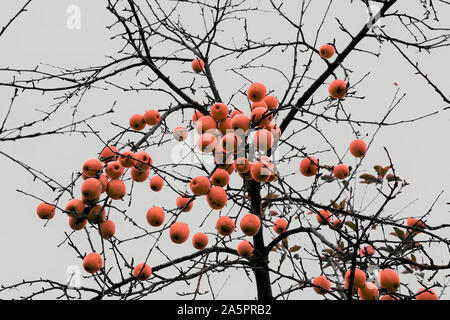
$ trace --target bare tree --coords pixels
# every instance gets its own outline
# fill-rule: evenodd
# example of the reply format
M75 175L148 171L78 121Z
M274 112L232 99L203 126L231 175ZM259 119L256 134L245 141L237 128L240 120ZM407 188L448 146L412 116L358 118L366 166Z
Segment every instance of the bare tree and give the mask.
M215 274L236 269L243 270L256 286L257 300L288 299L293 293L313 287L331 299L359 299L358 270L377 285L377 292L398 299L413 299L418 294L403 284L401 291L390 290L376 278L377 270L390 269L415 275L423 288L440 287L439 292L444 293L447 284L432 281L437 275L450 269L449 248L450 242L443 234L450 225L428 225L427 218L432 214L434 202L428 211L405 223L405 217L389 209L389 205L409 184L397 174L395 161L385 147L385 164L368 164L359 155L341 180L335 170L347 154L332 144L332 131L323 130L324 122L349 128L353 134L348 140L365 140L368 152L378 133L385 127L405 124L436 116L449 108L449 95L423 68L416 52L428 52L432 58L434 50L449 47L450 29L444 26L450 3L442 0L426 1L422 0L346 1L350 11L357 4L367 7L368 19L356 33L332 13L333 0L324 1L315 31L306 23L313 1L299 1L291 7L281 1L199 1L116 0L107 2L107 11L116 21L107 28L114 33L111 40L121 42L121 48L102 65L70 69L40 65L32 70L6 67L0 69L2 75L11 79L0 83L1 87L11 87L14 93L0 130L0 141L26 139L44 135L77 133L97 136L100 151L109 151L110 159L97 155L106 165L128 151L135 162L121 177L128 193L114 200L109 193L93 201L86 200L84 211L75 215L67 210L66 200L79 198L77 188L90 175L79 170L68 183L61 183L0 150L2 155L19 164L55 192L54 200L37 199L55 207L58 213L68 214L80 224L90 222L84 229L66 233L64 242L81 260L87 256L73 239L75 233L84 232L92 251L100 253L104 263L107 252L109 263L91 275L94 285L74 287L48 279L30 280L2 286L0 293L27 286L38 289L21 298L29 299L55 291L63 299L100 298L140 299L169 286L195 279L197 284L192 292L178 292L194 299L207 293L200 291L201 281L208 283L210 297L216 297L211 281ZM405 98L405 94L399 86L381 119L355 119L346 109L346 101L360 98L357 88L366 78L352 78L351 53L379 57L381 52L370 49L364 44L393 48L418 77L442 99L444 107L419 116L394 121L389 118ZM238 110L258 72L273 73L284 90L276 92L277 106L267 109L260 118L250 115L252 135L269 128L274 144L262 151L249 134L239 135L230 125L214 122L214 140L221 141L207 156L183 138L180 142L189 150L189 161L158 163L136 156L138 152L166 152L175 131L167 122L173 117L191 136L199 130L195 123L196 117L209 115L214 104L223 103L233 110ZM208 246L176 258L170 257L160 240L178 220L188 220L185 213L200 196L187 191L193 178L203 176L211 179L219 169L236 175L236 160L240 157L250 160L252 170L240 174L239 186L228 184L217 186L226 192L227 205L211 206L211 210L231 218L237 228L233 233L222 235L214 230L205 230L210 240ZM74 118L85 93L112 88L123 91L165 95L168 104L158 109L159 120L141 128L134 128L127 122L114 125L118 133L109 138L92 128L89 121L112 112L113 108L80 120ZM188 201L164 209L166 218L161 227L140 226L125 209L140 198L133 197L134 184L146 181L149 175L163 177L165 189ZM59 95L43 117L19 127L7 127L7 119L14 115L14 103L16 95L34 92ZM152 277L146 281L137 280L144 270L132 275L138 262L129 257L123 245L144 238L150 240L145 262L151 267ZM348 42L330 40L328 44L336 51L332 59L324 58L319 40L323 25L330 19L335 19ZM248 31L256 20L263 25L266 19L283 25L285 38L255 40ZM127 238L102 237L101 223L118 217L125 219L135 232ZM52 115L66 109L69 104L72 110L68 124L48 131L27 131L38 123L50 120ZM215 69L227 64L226 72L243 83L240 89L230 94L219 86ZM261 227L251 239L239 230L239 223L248 212L258 217ZM330 78L344 81L345 97L321 96L317 90L330 84ZM322 151L297 142L305 131L315 132L329 148ZM187 72L190 82L177 81L177 71L201 60L199 72ZM186 11L194 15L202 31L192 32L185 22ZM252 253L244 256L235 249L237 242L251 240ZM446 254L449 264L436 265L431 246ZM297 171L301 159L311 161L309 177L304 177ZM230 39L226 28L231 24L241 27L241 39ZM356 203L359 189L365 186L368 199L359 209ZM289 179L294 174L310 182L308 188L302 189ZM239 141L237 149L227 150L226 129L231 129L233 143ZM150 256L156 252L166 257L168 262L153 266ZM267 63L268 56L276 56L286 66L283 70ZM123 83L120 78L126 73L136 74L136 83ZM325 154L332 154L336 162L312 161ZM328 287L313 280L321 274L332 284ZM304 240L303 247L288 240L299 234ZM410 5L421 8L420 16L409 13ZM283 171L291 162L295 164L295 172ZM213 213L204 212L205 220L215 220ZM364 128L376 128L372 135L364 135ZM126 177L133 170L145 178ZM100 181L103 167L91 177ZM213 167L206 165L207 157L216 159ZM279 219L284 219L288 225L277 229ZM401 35L392 31L392 24L402 29ZM314 71L319 63L326 67L319 72ZM95 247L95 238L101 238L101 247ZM337 186L333 192L325 191L331 185ZM324 192L330 201L322 201ZM192 120L184 116L194 113ZM107 218L100 215L107 210Z

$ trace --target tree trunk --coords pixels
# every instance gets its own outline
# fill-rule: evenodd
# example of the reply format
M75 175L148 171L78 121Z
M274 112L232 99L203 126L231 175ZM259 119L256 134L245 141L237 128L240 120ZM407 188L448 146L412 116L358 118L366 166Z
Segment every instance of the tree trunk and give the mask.
M265 246L262 232L264 228L260 228L260 231L253 237L254 255L252 262L255 265L253 270L256 280L258 300L264 301L273 300L272 291L268 266L268 255L263 254ZM261 204L260 183L250 179L247 184L248 195L250 195L252 212L262 218L263 214Z

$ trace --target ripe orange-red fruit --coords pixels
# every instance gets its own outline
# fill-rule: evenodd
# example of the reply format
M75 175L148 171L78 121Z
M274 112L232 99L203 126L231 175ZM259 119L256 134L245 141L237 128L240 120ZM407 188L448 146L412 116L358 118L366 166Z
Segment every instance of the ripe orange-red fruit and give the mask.
M86 199L85 196L82 195L81 198L84 203L88 206L89 204L89 206L94 204L98 202L99 200L99 198L90 199Z
M439 298L437 294L435 293L433 289L420 288L416 293L415 299L418 300L439 300Z
M196 122L196 126L195 128L196 132L200 135L205 133L209 131L217 128L217 124L215 120L210 116L203 116Z
M221 169L219 168L215 170L211 177L211 181L214 186L218 186L223 187L227 185L229 183L230 177L229 173L225 169Z
M247 115L243 114L238 114L233 118L232 119L232 126L233 130L237 131L238 134L243 134L247 132L250 128L250 119Z
M205 234L201 232L196 232L198 233L195 233L192 239L192 243L195 249L202 250L207 246L208 242L208 236Z
M203 71L205 65L203 60L199 58L197 58L193 60L191 64L192 69L195 73L199 73Z
M322 209L318 211L320 212L316 214L316 219L319 224L324 225L330 222L331 222L331 214L329 211Z
M129 151L123 151L119 157L119 161L122 165L123 167L128 168L132 167L136 164L135 155L133 152Z
M313 289L317 294L323 295L327 293L331 288L331 282L323 275L322 275L314 278L313 283L314 286Z
M219 131L223 134L222 135L228 134L226 133L231 132L233 131L232 126L232 119L227 117L227 118L224 119L219 121L218 123L218 127Z
M81 192L84 199L88 201L96 199L100 197L102 189L100 181L94 178L90 178L86 180L82 184L81 188Z
M235 171L234 164L235 163L230 163L232 164L224 164L223 167L228 173L230 175Z
M140 114L133 114L130 118L129 123L130 127L135 130L140 131L144 129L146 125L144 118L144 116Z
M344 224L342 220L338 219L335 219L333 222L333 224L334 228L338 229L342 228L343 224Z
M238 254L243 257L248 257L252 255L254 250L254 248L250 242L246 240L243 240L238 244L237 249Z
M210 114L212 118L216 121L220 121L225 119L226 118L227 118L229 110L228 106L223 103L216 103L211 107L210 112Z
M238 147L241 143L241 138L233 133L229 132L231 133L228 133L222 137L222 147L225 152L230 153L236 151Z
M357 268L355 268L353 284L354 289L355 288L360 288L364 286L366 282L366 278L367 279L365 274L361 269ZM351 269L348 269L345 274L345 278L346 288L347 290L350 281Z
M278 234L281 234L286 231L288 226L288 222L287 220L283 218L279 218L274 222L273 227L274 231Z
M247 180L251 180L253 179L251 175L251 170L247 171L248 172L238 172L239 176L244 179ZM251 163L250 165L250 169L251 169Z
M366 247L359 250L359 255L362 256L370 256L374 254L375 254L375 250L374 248L370 246L366 246Z
M108 161L113 161L117 159L117 153L119 152L117 148L114 146L107 146L101 151L100 156L100 160L106 163L110 162Z
M328 91L331 97L338 99L340 99L344 97L346 95L347 91L347 85L345 81L343 80L335 80L333 81L332 81L328 88Z
M36 211L39 218L42 219L48 220L53 218L55 214L55 207L52 205L45 203L40 203L37 207Z
M212 186L214 187L211 187L207 194L207 201L210 207L213 209L217 210L221 209L226 206L227 200L227 195L225 191L222 187L216 186Z
M99 233L102 237L104 239L109 239L113 236L114 236L116 229L114 222L110 220L105 220L99 224Z
M273 144L273 136L272 134L269 130L263 129L257 131L253 137L253 145L260 151L265 152L271 148Z
M147 110L144 114L144 120L147 125L153 126L159 123L161 119L161 117L158 111L153 109L149 109L151 110Z
M255 108L261 107L262 108L268 109L268 107L266 103L262 100L257 102L252 103L250 107L252 112Z
M154 206L148 210L146 216L147 222L152 226L157 227L162 225L165 219L165 214L164 210L160 207L156 206Z
M336 178L341 180L346 178L349 174L349 167L343 164L339 164L335 166L333 171L334 175Z
M271 114L269 109L258 107L260 108L255 108L251 113L250 119L252 123L258 127L264 127L269 124L272 120L273 119L273 115Z
M310 156L305 158L300 162L300 171L303 175L308 177L313 176L318 172L319 166L318 168L319 162L316 158Z
M199 110L195 110L192 117L192 122L195 124L198 120L199 119L204 116L203 113L202 114Z
M186 128L182 127L176 127L173 131L173 136L175 140L180 142L181 141L185 141L188 136L188 132Z
M133 277L136 278L141 281L144 281L150 278L152 271L151 267L145 263L141 263L137 265L136 266L133 270Z
M374 283L370 282L366 282L364 286L358 289L358 294L361 300L378 300L379 293L378 289Z
M189 235L189 229L188 225L182 222L176 222L170 227L170 231L169 231L172 242L179 244L183 243L188 239Z
M273 172L269 177L269 179L265 182L270 182L268 183L275 181L279 176L279 172L277 171L275 172Z
M103 169L103 164L100 160L96 159L89 159L91 160L87 160L83 165L82 170L84 174L88 177L94 177L101 173Z
M143 182L148 178L149 174L149 169L145 170L142 170L138 168L133 167L131 170L130 174L133 181L138 182Z
M243 114L245 113L241 110L236 109L232 111L230 115L230 118L233 119L236 115Z
M106 190L106 194L112 199L115 200L119 200L123 198L126 194L126 188L125 183L121 180L117 179L113 179L108 182Z
M69 224L70 228L76 231L78 231L84 228L87 224L87 220L84 218L69 217Z
M217 144L217 140L215 136L212 134L208 133L204 133L198 138L197 142L197 146L199 150L200 150L204 153L212 153Z
M397 272L389 268L379 270L377 278L380 287L385 289L389 292L394 292L398 290L400 285L400 280L398 275Z
M102 205L98 204L94 205L86 216L88 222L95 224L99 224L104 221L105 221L106 213L106 212Z
M267 92L267 90L264 84L257 82L255 82L251 84L247 92L247 95L250 101L255 102L261 101L266 96Z
M267 95L263 100L266 104L268 108L268 109L273 110L277 108L279 103L277 98L275 96Z
M85 271L92 274L95 273L101 269L103 265L103 261L101 257L98 253L93 252L86 255L83 261L83 267Z
M216 229L220 235L225 236L231 235L231 234L235 229L235 224L233 220L229 217L227 216L223 216L219 218L216 223Z
M351 154L356 157L364 157L367 151L367 147L366 143L362 140L358 139L351 141L349 148Z
M325 44L320 48L319 53L322 58L327 59L331 58L334 54L335 53L335 49L334 46L327 44Z
M352 295L356 295L358 292L358 288L352 287ZM345 281L345 288L348 293L349 286L349 282L347 281Z
M279 126L275 124L270 123L264 127L265 129L270 131L275 139L279 139L281 136L281 130Z
M78 199L71 199L66 205L65 210L69 216L73 217L80 216L84 211L85 207L86 207L84 202L82 200Z
M124 171L124 168L120 161L111 161L110 163L109 161L105 168L105 172L108 177L112 179L119 179L122 175Z
M153 162L151 157L147 152L143 151L140 151L135 154L136 163L135 166L140 169L144 170L148 170L152 164Z
M248 171L244 172L238 172L238 173L240 177L245 179L246 180L251 180L253 179L251 175L251 169L252 163L249 163L250 166Z
M231 165L233 161L232 156L234 152L234 150L227 152L224 148L222 144L223 143L218 143L214 149L213 153L214 159L214 163L217 164L219 168L229 167L228 166L230 163Z
M106 191L107 185L109 181L109 179L104 174L100 174L100 176L98 180L100 181L101 185L101 193L107 192Z
M162 177L158 176L155 176L150 179L150 183L149 184L151 189L156 192L159 192L162 188L164 184L164 180Z
M184 195L179 195L176 200L176 204L177 208L183 212L188 212L192 210L194 202L192 197L182 196Z
M190 183L190 188L191 190L194 194L199 196L207 194L211 187L211 183L209 178L205 176L198 176L194 178L193 178Z
M252 236L256 235L259 231L261 226L261 222L259 217L255 214L249 213L244 216L241 220L240 225L242 232L248 236Z
M248 172L250 169L250 163L248 159L243 157L240 157L236 159L234 163L234 166L237 172L242 173Z
M258 182L265 182L269 180L273 170L273 166L268 162L257 160L251 165L250 170L251 175L252 179Z
M407 226L415 228L415 230L407 230L412 233L410 234L413 236L414 236L419 233L423 230L425 229L425 225L421 220L410 217L407 220Z
M396 298L388 294L387 295L383 295L380 299L381 300L397 300Z

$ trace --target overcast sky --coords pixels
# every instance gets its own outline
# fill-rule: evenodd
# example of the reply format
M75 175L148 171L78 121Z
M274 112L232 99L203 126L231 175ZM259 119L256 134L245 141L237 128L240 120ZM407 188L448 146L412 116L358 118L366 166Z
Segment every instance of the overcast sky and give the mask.
M116 55L124 43L109 38L118 31L105 28L115 20L105 8L105 1L47 0L32 2L28 11L15 22L0 40L0 67L32 68L40 63L67 68L95 66L110 61L106 56ZM3 170L1 186L3 220L0 226L0 248L3 258L0 270L0 283L5 285L41 277L63 282L68 278L67 267L81 267L81 261L67 244L59 245L65 238L64 232L70 232L66 216L60 212L44 227L45 222L37 218L35 211L38 201L17 191L21 190L50 201L56 196L41 183L33 180L30 174L7 158L0 156L0 165ZM441 191L445 190L427 221L431 226L450 222L448 209L450 182L448 170L450 126L450 111L414 123L382 128L371 147L363 166L370 174L374 164L389 165L383 147L388 149L399 176L411 183L389 208L393 212L402 210L401 217L418 216L425 213ZM349 77L354 84L370 71L369 75L356 89L366 99L346 99L345 108L356 119L375 121L381 119L391 102L397 89L406 96L390 118L390 122L413 118L444 108L443 101L388 43L381 49L379 57L360 53L351 54L344 64L353 71ZM73 173L79 171L85 160L96 157L103 145L95 135L83 136L74 134L0 143L0 150L67 185ZM130 115L151 108L165 108L171 103L166 96L149 92L129 93L104 85L108 90L92 89L84 98L78 109L76 119L108 110L115 102L115 113L92 121L91 125L107 140L120 130L111 123L127 126ZM357 1L333 1L332 13L325 22L317 43L332 42L335 37L338 49L343 50L350 39L339 30L335 15L355 34L367 20L366 8ZM168 189L157 194L149 191L148 184L135 185L134 201L126 213L146 228L145 213L151 205L173 208L175 193ZM10 127L42 116L41 110L50 110L56 94L43 95L28 91L18 97L8 123ZM430 54L417 52L413 48L406 51L413 61L417 60L433 81L448 92L449 48L441 48ZM253 299L256 295L254 284L248 281L242 271L214 275L215 291L221 299ZM274 15L268 21L254 14L249 19L249 34L259 40L270 38L274 41L292 36L292 29ZM224 100L247 84L243 79L225 70L236 60L224 59L213 65L212 69ZM320 124L341 156L345 155L349 142L355 138L349 127L324 122ZM191 234L206 229L214 233L215 219L209 219L203 228L198 227L209 210L205 200L195 201L193 210L184 218L191 226ZM304 23L308 40L312 42L328 1L321 0L314 3ZM258 74L246 73L252 81L260 81L280 95L286 83L279 75L264 71ZM143 260L154 241L147 239L125 243L121 248L137 261ZM43 125L36 126L33 130L47 130L70 122L74 100ZM308 152L326 149L326 145L317 133L308 132L292 141L295 145L306 146ZM286 173L297 172L285 180L300 190L306 188L310 180L305 180L297 171L299 160L280 167ZM193 250L190 240L176 247L165 234L160 247L173 258ZM160 150L148 150L155 163L168 163L177 144L173 140ZM171 77L178 85L189 83L194 75L189 73L190 63L174 68ZM1 1L0 26L4 25L19 7L17 0ZM116 221L118 238L124 238L138 231L117 214ZM4 117L13 92L10 88L0 87L0 120ZM222 30L221 39L239 38L242 34L241 25L228 23ZM180 284L156 294L152 298L179 298L174 291L186 292L193 288ZM80 29L68 29L67 22L72 13L67 9L73 5L81 11ZM272 53L264 61L268 65L289 70L288 59ZM180 16L188 28L201 30L198 16L187 11ZM135 72L127 72L115 78L119 84L137 83ZM82 231L72 236L83 252L91 251ZM435 263L448 263L448 252L434 251ZM329 187L319 198L326 204L335 193L336 188ZM290 237L290 244L306 245L308 239L303 236ZM162 255L156 253L150 257L150 265L167 261ZM362 47L378 52L377 42L364 40ZM321 156L321 160L333 164L337 159L331 151ZM321 298L308 289L294 298ZM326 66L318 60L312 65L318 70L309 76L317 76ZM405 35L397 24L386 27L391 33ZM168 119L169 128L180 125L181 116ZM378 127L365 125L360 131L372 135ZM326 96L327 89L325 85L314 95L319 100ZM450 20L450 8L440 15L444 24ZM401 277L414 288L419 285L412 277ZM11 291L0 297L18 297L22 292ZM157 46L155 54L164 54L164 46ZM238 97L233 103L245 105L245 99ZM344 160L351 165L354 159L347 154ZM361 203L371 198L362 198L365 187L361 185ZM420 12L420 7L411 6L408 10ZM287 10L294 17L299 8ZM204 100L200 89L195 98ZM234 177L233 184L238 187L239 180ZM82 285L93 284L83 278ZM311 262L311 277L316 275ZM185 119L189 120L192 113L186 112ZM100 248L100 241L96 239L95 247ZM225 213L235 210L229 205ZM127 200L119 205L126 209ZM201 290L209 290L205 282ZM1 81L8 78L2 73Z

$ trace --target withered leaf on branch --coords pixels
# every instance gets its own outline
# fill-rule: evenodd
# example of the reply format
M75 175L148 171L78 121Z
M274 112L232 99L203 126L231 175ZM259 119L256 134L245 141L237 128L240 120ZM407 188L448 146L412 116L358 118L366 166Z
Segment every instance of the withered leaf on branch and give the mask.
M288 238L286 237L282 239L282 243L285 248L288 248L289 247L288 242Z
M383 167L379 165L375 165L374 168L374 169L378 174L379 176L384 177L391 167L392 166Z
M391 253L394 249L390 246L381 246L383 247L379 247L378 250L384 251L388 253Z
M389 182L396 181L396 180L398 181L402 181L402 179L400 177L396 176L393 175L393 174L389 174L386 176L386 180Z
M363 179L360 183L370 184L378 182L378 178L373 175L369 174L364 174L360 175L360 178Z
M355 231L356 229L356 227L354 223L350 221L346 221L345 224L351 228L351 229Z
M295 245L293 246L288 250L291 252L296 252L300 250L301 248L301 246Z
M390 233L391 235L396 236L401 240L403 240L405 238L405 234L404 231L396 227L394 227L395 232Z
M334 253L334 250L327 248L328 249L323 249L322 252L327 253L331 255L335 254Z
M405 265L402 266L406 269L402 272L402 274L406 274L413 273L413 270L408 267Z
M331 175L322 175L321 178L321 180L323 180L328 183L331 182L333 182L335 179L335 177Z
M334 202L332 202L333 209L334 208L339 210L344 210L345 208L346 203L346 199L345 199L338 204Z

